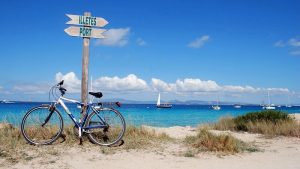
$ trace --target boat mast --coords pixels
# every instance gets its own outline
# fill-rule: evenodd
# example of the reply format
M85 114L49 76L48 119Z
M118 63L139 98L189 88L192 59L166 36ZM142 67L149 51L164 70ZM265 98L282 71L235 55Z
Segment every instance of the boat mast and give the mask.
M160 93L159 93L157 102L157 106L161 105L160 104Z
M269 89L268 91L268 102L269 104L267 105L271 106L270 95Z

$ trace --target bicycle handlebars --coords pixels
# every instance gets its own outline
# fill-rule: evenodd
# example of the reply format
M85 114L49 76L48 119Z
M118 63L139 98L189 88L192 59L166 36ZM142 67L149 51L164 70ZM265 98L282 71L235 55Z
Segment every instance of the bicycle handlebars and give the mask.
M62 86L64 82L64 80L60 81L57 85L58 86Z

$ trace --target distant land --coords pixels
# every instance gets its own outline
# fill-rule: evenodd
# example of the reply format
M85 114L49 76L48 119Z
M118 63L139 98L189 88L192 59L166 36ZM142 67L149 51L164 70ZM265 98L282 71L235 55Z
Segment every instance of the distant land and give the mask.
M183 101L177 100L171 100L167 101L165 100L160 101L163 103L169 103L175 105L213 105L217 103L214 101L210 101L192 100ZM150 101L143 101L131 100L116 98L114 99L101 99L101 102L113 102L118 101L122 103L123 104L156 104L156 100ZM258 104L249 103L239 102L222 102L222 101L218 103L221 105L236 105L234 104L243 105L260 105ZM23 102L21 103L28 102L38 102L36 101L9 101L14 103ZM293 104L293 106L300 106L300 103L296 104ZM47 102L49 101L40 101L44 103ZM5 103L2 101L0 101L0 103ZM282 105L286 105L284 104L279 104Z
M182 101L178 100L161 100L162 103L168 103L176 105L212 105L216 104L216 101L211 101L193 100ZM118 101L124 104L156 104L157 101L156 100L152 101L142 101L130 100L117 98L115 99L106 99L102 100L103 102L108 101L108 102L113 101ZM250 103L240 102L228 102L220 101L219 104L222 105L236 105L234 104L243 105L261 105L259 104ZM295 106L300 106L300 103L296 103L298 104L292 104ZM278 104L281 105L286 105L284 104Z

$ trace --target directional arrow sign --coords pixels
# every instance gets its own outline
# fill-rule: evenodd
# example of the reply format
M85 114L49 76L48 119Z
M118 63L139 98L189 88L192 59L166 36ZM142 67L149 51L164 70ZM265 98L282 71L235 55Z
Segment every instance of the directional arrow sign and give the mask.
M64 30L68 35L73 36L87 37L94 38L106 38L101 34L107 30L103 29L98 29L87 27L79 27L72 26L68 27L68 28Z
M108 20L107 22L104 18L98 17L87 16L75 15L66 14L71 20L66 23L67 24L79 25L90 26L102 27L108 24Z

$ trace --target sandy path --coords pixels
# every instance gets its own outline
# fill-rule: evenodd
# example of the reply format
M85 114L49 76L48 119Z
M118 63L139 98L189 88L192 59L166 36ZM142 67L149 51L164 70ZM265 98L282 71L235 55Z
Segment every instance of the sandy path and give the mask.
M290 115L292 116L293 117L300 123L300 113L295 113Z
M205 169L289 169L300 169L300 138L279 137L271 139L267 139L258 134L240 133L236 133L228 131L221 131L211 130L214 134L228 133L239 139L256 145L262 151L249 153L244 153L236 155L222 156L221 157L211 153L202 153L195 157L184 157L182 152L186 151L186 147L181 144L175 143L169 143L161 148L157 147L153 149L135 151L135 150L126 151L124 150L111 154L103 153L100 148L92 146L83 147L76 145L72 148L67 148L60 145L53 145L53 152L40 157L36 157L32 160L20 162L14 165L7 165L4 160L0 158L0 168L11 169L92 169L104 168L107 169L114 169L118 168L123 169ZM158 133L165 133L174 138L182 139L189 135L196 135L196 129L189 127L182 127L176 126L168 128L161 128L142 126L147 129L154 130ZM294 114L293 116L300 121L300 114ZM59 154L54 152L59 150Z
M87 149L76 146L70 149L66 149L58 155L48 155L45 157L36 158L28 162L22 162L12 166L5 166L5 168L28 169L53 169L80 169L84 168L89 169L103 168L108 169L114 169L118 168L123 169L193 169L197 168L210 169L255 169L259 168L264 169L300 169L300 138L294 138L280 137L272 139L264 139L260 134L238 133L229 132L234 136L247 142L255 143L262 151L258 152L248 153L219 157L210 153L202 153L195 157L188 157L178 156L179 152L185 150L180 145L172 143L166 145L164 150L155 149L155 150L126 151L118 152L114 154L102 154L99 149L91 147ZM153 128L158 132L165 132L171 136L179 138L182 138L187 135L191 135L195 134L195 129L188 127L173 127L169 128ZM220 133L225 133L218 131L211 131L217 134Z

